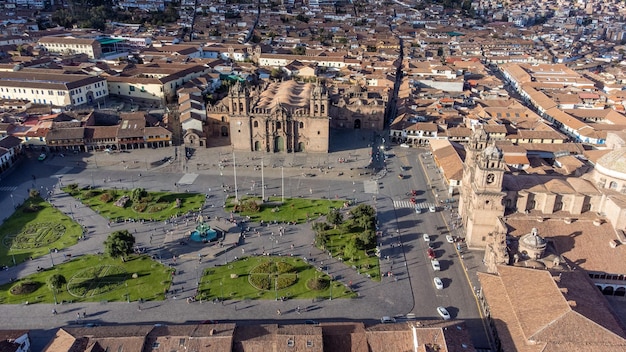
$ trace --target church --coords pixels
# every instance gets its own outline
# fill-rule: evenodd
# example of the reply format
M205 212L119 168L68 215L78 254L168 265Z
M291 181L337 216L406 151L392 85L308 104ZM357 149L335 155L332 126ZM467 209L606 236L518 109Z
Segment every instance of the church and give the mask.
M266 83L260 86L252 87L237 83L231 87L228 95L223 101L227 109L231 144L235 150L267 152L329 152L329 132L330 126L329 107L330 101L328 92L324 86L316 83L302 83L291 80L279 82Z

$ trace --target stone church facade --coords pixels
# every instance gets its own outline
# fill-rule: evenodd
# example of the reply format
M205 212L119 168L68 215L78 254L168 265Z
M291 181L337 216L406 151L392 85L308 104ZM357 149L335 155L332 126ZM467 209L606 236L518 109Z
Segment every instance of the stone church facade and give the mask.
M255 89L236 83L230 90L224 101L228 111L228 118L231 144L235 150L267 152L328 152L329 146L329 97L325 87L318 84L308 83L301 83L294 81L279 82L269 83Z

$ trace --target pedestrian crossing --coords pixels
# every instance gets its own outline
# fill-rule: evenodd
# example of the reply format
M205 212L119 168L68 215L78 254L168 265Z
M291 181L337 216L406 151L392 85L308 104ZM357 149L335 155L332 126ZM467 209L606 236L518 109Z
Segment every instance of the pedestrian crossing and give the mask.
M393 200L394 208L409 208L413 209L418 208L423 209L427 209L432 206L434 206L434 203L424 202L414 204L411 202L407 200Z
M15 191L18 188L15 186L2 186L4 187L0 187L0 191L9 192Z

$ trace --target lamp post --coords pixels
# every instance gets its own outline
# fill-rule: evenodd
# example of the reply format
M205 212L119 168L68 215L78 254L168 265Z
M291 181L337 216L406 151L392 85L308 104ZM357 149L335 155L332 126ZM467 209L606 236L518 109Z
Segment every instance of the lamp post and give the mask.
M128 287L128 283L125 283L126 289L127 303L130 303L130 297Z
M95 184L93 174L93 172L91 172L92 187L93 188L95 188Z
M330 300L332 301L332 288L333 284L332 275L329 275L330 292L329 299Z
M49 252L51 263L51 267L54 267L54 263L52 254L52 250L50 249L49 248Z
M223 301L223 281L222 283L223 278L220 282L220 301Z
M16 208L15 205L14 201L14 197L12 193L11 192L10 196L14 210Z
M54 286L52 290L53 292L54 304L56 305L58 304L56 292L57 288L55 287Z
M238 190L237 183L236 164L236 160L234 150L233 152L233 165L234 179L235 197L235 202L239 201L238 200Z
M276 275L275 280L275 300L278 301L278 294L277 289L278 291L278 286L277 281L278 277Z
M281 202L284 203L284 169L282 165L281 167L281 185L282 191L281 198Z

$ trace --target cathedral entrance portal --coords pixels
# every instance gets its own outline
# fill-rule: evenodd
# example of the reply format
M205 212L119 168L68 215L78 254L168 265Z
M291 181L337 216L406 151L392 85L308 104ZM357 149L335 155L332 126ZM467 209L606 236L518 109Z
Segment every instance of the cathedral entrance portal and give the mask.
M274 149L275 152L280 152L284 151L284 138L279 136L275 138Z
M360 129L361 127L361 120L359 119L355 119L354 122L354 129Z
M228 136L228 127L224 126L222 126L221 129L221 135L225 137Z
M259 141L255 141L254 144L254 151L259 151L262 149L260 148L261 146Z

